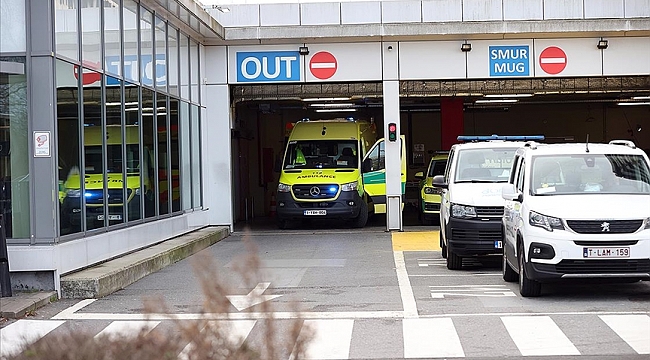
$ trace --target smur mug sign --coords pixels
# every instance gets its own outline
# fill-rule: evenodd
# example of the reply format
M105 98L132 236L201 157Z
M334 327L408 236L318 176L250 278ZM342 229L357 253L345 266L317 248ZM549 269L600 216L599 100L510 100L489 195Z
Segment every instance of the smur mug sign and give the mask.
M506 76L510 77L515 76L530 76L530 50L528 45L515 45L513 46L489 46L489 56L490 76L495 77Z

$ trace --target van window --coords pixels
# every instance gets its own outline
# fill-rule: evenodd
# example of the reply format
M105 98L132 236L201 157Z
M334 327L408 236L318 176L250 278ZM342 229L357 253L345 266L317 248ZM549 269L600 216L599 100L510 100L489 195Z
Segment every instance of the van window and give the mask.
M512 148L480 149L465 149L458 152L458 157L455 175L455 182L508 182L514 156L517 147Z
M358 168L358 145L357 141L351 140L302 140L300 141L291 141L287 148L284 163L284 169L327 169Z
M451 165L454 161L453 160L455 156L455 150L452 148L449 155L445 169L444 176L444 181L445 183L449 183Z
M531 187L533 195L579 194L588 193L633 194L650 194L650 170L646 161L641 155L631 155L611 154L607 155L589 154L581 154L577 155L550 155L533 157Z
M382 140L378 145L374 147L370 153L368 154L367 159L370 159L372 166L370 171L376 171L381 170L385 168L385 144Z
M446 160L438 160L431 162L428 173L427 177L432 177L438 175L442 175L444 174L447 162Z

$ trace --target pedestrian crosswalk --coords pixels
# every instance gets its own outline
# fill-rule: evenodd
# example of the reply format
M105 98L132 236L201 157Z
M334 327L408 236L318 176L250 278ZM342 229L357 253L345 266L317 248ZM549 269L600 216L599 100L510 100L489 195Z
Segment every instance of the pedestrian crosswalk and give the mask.
M620 314L572 314L531 315L503 315L423 316L416 318L350 319L308 319L303 321L303 330L299 336L312 335L305 354L308 359L390 358L441 358L531 356L562 357L576 355L600 355L613 356L636 355L650 355L650 316L646 313ZM93 331L97 337L104 335L134 336L142 332L151 332L164 327L173 325L170 320L154 321L130 320L105 321L91 320L39 320L21 319L0 329L0 359L9 356L20 350L23 341L32 342L60 331L80 330ZM260 337L253 334L263 331L259 323L265 320L223 320L230 328L229 336L237 343L252 342ZM178 355L178 359L183 359L191 344L187 344ZM289 324L290 320L279 320L278 327Z

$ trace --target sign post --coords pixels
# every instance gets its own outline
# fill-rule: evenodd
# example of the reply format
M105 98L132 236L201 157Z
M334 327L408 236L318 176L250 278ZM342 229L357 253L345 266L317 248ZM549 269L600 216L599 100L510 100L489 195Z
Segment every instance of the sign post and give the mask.
M8 253L6 239L4 220L3 214L0 213L0 283L1 297L12 297L11 283L9 271Z

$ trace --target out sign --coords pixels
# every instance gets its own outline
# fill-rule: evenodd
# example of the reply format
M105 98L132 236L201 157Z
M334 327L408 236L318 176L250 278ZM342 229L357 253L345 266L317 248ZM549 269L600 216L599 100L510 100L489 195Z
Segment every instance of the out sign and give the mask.
M530 72L530 53L528 45L518 45L514 46L489 46L489 56L490 76L492 77L507 76L529 76Z
M291 81L300 81L300 68L299 53L296 51L277 51L273 52L237 52L237 82L268 82Z

